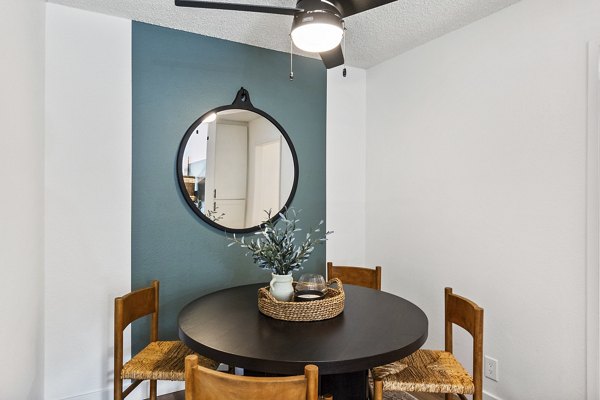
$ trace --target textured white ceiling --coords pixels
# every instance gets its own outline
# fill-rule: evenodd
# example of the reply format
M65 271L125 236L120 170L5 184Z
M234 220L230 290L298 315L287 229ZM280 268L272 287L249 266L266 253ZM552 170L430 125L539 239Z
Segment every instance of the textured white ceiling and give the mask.
M426 42L491 14L518 1L519 0L399 0L390 4L346 18L347 32L345 59L348 65L364 68L368 68ZM174 6L174 0L48 0L55 3L163 26L281 51L289 51L289 34L292 17L286 16L234 11L181 8ZM290 7L295 6L295 0L240 0L235 2L285 6Z

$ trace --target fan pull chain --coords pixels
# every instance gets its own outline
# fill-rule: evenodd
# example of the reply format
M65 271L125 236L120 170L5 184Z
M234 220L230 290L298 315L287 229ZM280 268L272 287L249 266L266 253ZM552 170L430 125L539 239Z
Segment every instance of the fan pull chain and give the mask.
M347 56L346 49L346 33L347 29L346 26L345 21L342 21L343 31L343 50L344 60L343 75L344 79L347 75L347 72L345 60Z
M293 68L293 44L292 39L290 34L290 72L289 79L292 80L294 79Z

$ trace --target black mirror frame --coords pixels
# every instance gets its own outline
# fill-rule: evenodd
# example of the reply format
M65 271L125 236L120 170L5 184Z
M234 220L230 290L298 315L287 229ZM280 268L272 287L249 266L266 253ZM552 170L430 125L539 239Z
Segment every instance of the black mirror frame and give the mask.
M183 172L181 167L183 164L183 157L188 140L195 130L209 114L232 109L239 109L253 112L260 115L270 121L280 132L286 141L290 150L292 156L294 167L294 179L289 196L282 210L288 209L295 195L298 183L299 171L298 157L293 144L289 136L283 127L271 116L267 113L257 108L252 105L248 91L242 87L238 92L232 104L213 108L202 115L188 128L180 143L176 163L176 169L178 184L185 201L195 214L202 220L211 226L227 233L249 233L257 231L262 228L263 224L258 225L246 228L229 228L221 225L213 221L204 215L191 199L186 189L183 177ZM274 222L279 218L280 209L274 214L269 221Z

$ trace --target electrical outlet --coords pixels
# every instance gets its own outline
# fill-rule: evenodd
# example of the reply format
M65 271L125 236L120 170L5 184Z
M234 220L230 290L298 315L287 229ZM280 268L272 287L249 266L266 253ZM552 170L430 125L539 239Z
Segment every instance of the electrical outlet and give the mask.
M485 377L495 381L499 381L498 361L496 359L486 356L484 358L484 373Z

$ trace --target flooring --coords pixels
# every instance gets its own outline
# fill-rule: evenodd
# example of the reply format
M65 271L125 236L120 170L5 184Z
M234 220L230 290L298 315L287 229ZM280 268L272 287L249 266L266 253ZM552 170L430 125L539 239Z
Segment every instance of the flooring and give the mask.
M413 393L413 396L418 400L444 400L444 395L436 394L418 393ZM184 400L185 398L184 391L180 391L178 392L172 393L160 396L158 396L158 400ZM458 397L455 398L458 400Z

